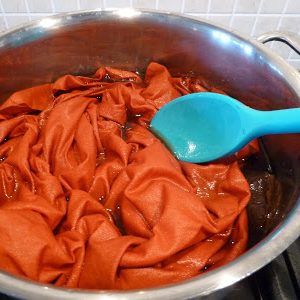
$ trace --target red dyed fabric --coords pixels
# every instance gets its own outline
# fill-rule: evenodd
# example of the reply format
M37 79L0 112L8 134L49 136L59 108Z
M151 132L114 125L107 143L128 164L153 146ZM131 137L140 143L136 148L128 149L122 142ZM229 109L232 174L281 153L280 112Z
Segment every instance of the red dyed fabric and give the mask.
M161 106L182 94L201 91L221 92L200 78L172 78L165 67L152 62L148 68L144 80L134 73L110 68L100 68L92 78L67 75L52 83L20 91L11 96L0 108L0 241L0 268L14 274L23 276L44 283L52 283L58 286L98 289L128 289L149 287L182 281L229 262L244 252L246 248L248 235L246 207L250 197L249 185L240 170L237 158L209 165L199 165L179 162L147 128L150 120ZM243 151L243 156L257 149L255 145Z

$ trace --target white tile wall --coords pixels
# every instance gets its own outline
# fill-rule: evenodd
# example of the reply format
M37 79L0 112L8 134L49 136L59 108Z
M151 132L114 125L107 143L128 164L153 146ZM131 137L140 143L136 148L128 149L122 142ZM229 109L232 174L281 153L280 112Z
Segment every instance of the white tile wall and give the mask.
M181 8L182 0L159 0L158 3L158 9L161 10L176 12L180 12L181 10Z
M261 0L240 0L238 1L237 2L236 9L236 13L246 13L250 14L253 13L257 13ZM271 1L273 0L269 0Z
M0 16L0 31L4 31L6 28L6 24L3 16Z
M231 13L233 9L234 0L211 0L210 7L210 8L209 12L214 13Z
M52 0L54 5L55 12L64 12L73 11L79 8L78 5L78 1L76 0Z
M106 0L105 3L106 7L115 8L130 7L130 0Z
M294 13L299 14L300 10L300 1L298 0L292 0L288 1L288 3L286 13Z
M17 26L21 24L29 21L29 17L25 15L9 15L11 16L7 16L6 19L8 27L12 27Z
M272 31L272 30L276 29L279 21L279 16L270 15L262 16L263 15L259 16L258 15L254 29L255 35L260 35L268 31Z
M29 11L33 13L41 13L45 12L48 13L48 12L52 12L52 8L51 1L47 0L27 0Z
M138 8L151 9L155 9L156 7L156 0L133 0L133 7Z
M80 0L79 3L80 8L84 10L93 9L102 8L103 5L102 0ZM48 0L44 0L49 2L51 2Z
M234 17L231 24L234 29L238 31L247 36L250 36L252 32L254 25L256 21L256 17L251 15L238 15Z
M262 3L261 9L261 13L279 13L283 12L284 7L287 2L287 0L263 0Z
M2 3L4 11L8 13L23 13L27 12L26 7L25 0L2 0Z
M206 13L208 8L208 1L206 0L185 0L184 7L184 12L197 13Z
M149 9L156 9L188 14L198 18L208 19L248 36L256 36L270 30L285 30L294 32L300 35L300 0L0 0L0 31L2 31L28 21L45 17L56 13L86 9L131 7ZM274 42L269 46L290 62L294 66L300 69L300 57L283 44Z
M228 28L230 27L231 17L226 15L208 15L208 20L210 20L214 22L219 24Z

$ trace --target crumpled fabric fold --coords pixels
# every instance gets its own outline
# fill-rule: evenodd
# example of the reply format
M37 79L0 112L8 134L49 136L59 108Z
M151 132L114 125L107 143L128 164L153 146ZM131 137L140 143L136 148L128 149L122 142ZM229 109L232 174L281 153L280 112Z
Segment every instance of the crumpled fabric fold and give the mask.
M247 249L248 233L246 207L250 197L249 186L240 169L241 159L258 150L257 142L253 142L235 156L214 163L199 165L177 161L161 141L149 131L148 126L156 111L168 102L186 93L208 91L223 92L201 78L183 77L172 77L165 67L153 62L147 68L144 79L135 73L111 68L101 68L91 77L66 75L51 83L16 92L0 106L0 269L44 283L51 283L57 286L73 288L108 289L137 289L178 282L195 276L231 261L243 253Z

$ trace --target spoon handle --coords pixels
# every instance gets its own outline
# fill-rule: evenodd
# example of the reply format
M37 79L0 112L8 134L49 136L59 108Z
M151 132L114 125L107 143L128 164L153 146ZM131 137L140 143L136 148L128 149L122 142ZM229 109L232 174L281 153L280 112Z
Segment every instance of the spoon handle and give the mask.
M255 114L253 119L255 119L257 135L260 136L270 134L294 133L300 133L300 108L294 108L290 109L279 110L269 111L258 111L257 115Z

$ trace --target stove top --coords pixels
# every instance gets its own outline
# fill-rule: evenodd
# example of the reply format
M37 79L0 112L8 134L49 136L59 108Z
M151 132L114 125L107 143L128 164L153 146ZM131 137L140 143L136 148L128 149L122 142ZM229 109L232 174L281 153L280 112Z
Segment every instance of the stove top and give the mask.
M209 300L220 300L218 299L227 300L238 299L247 300L292 300L300 299L300 237L295 243L290 246L287 250L266 266L249 277L229 287L219 291L203 299Z

